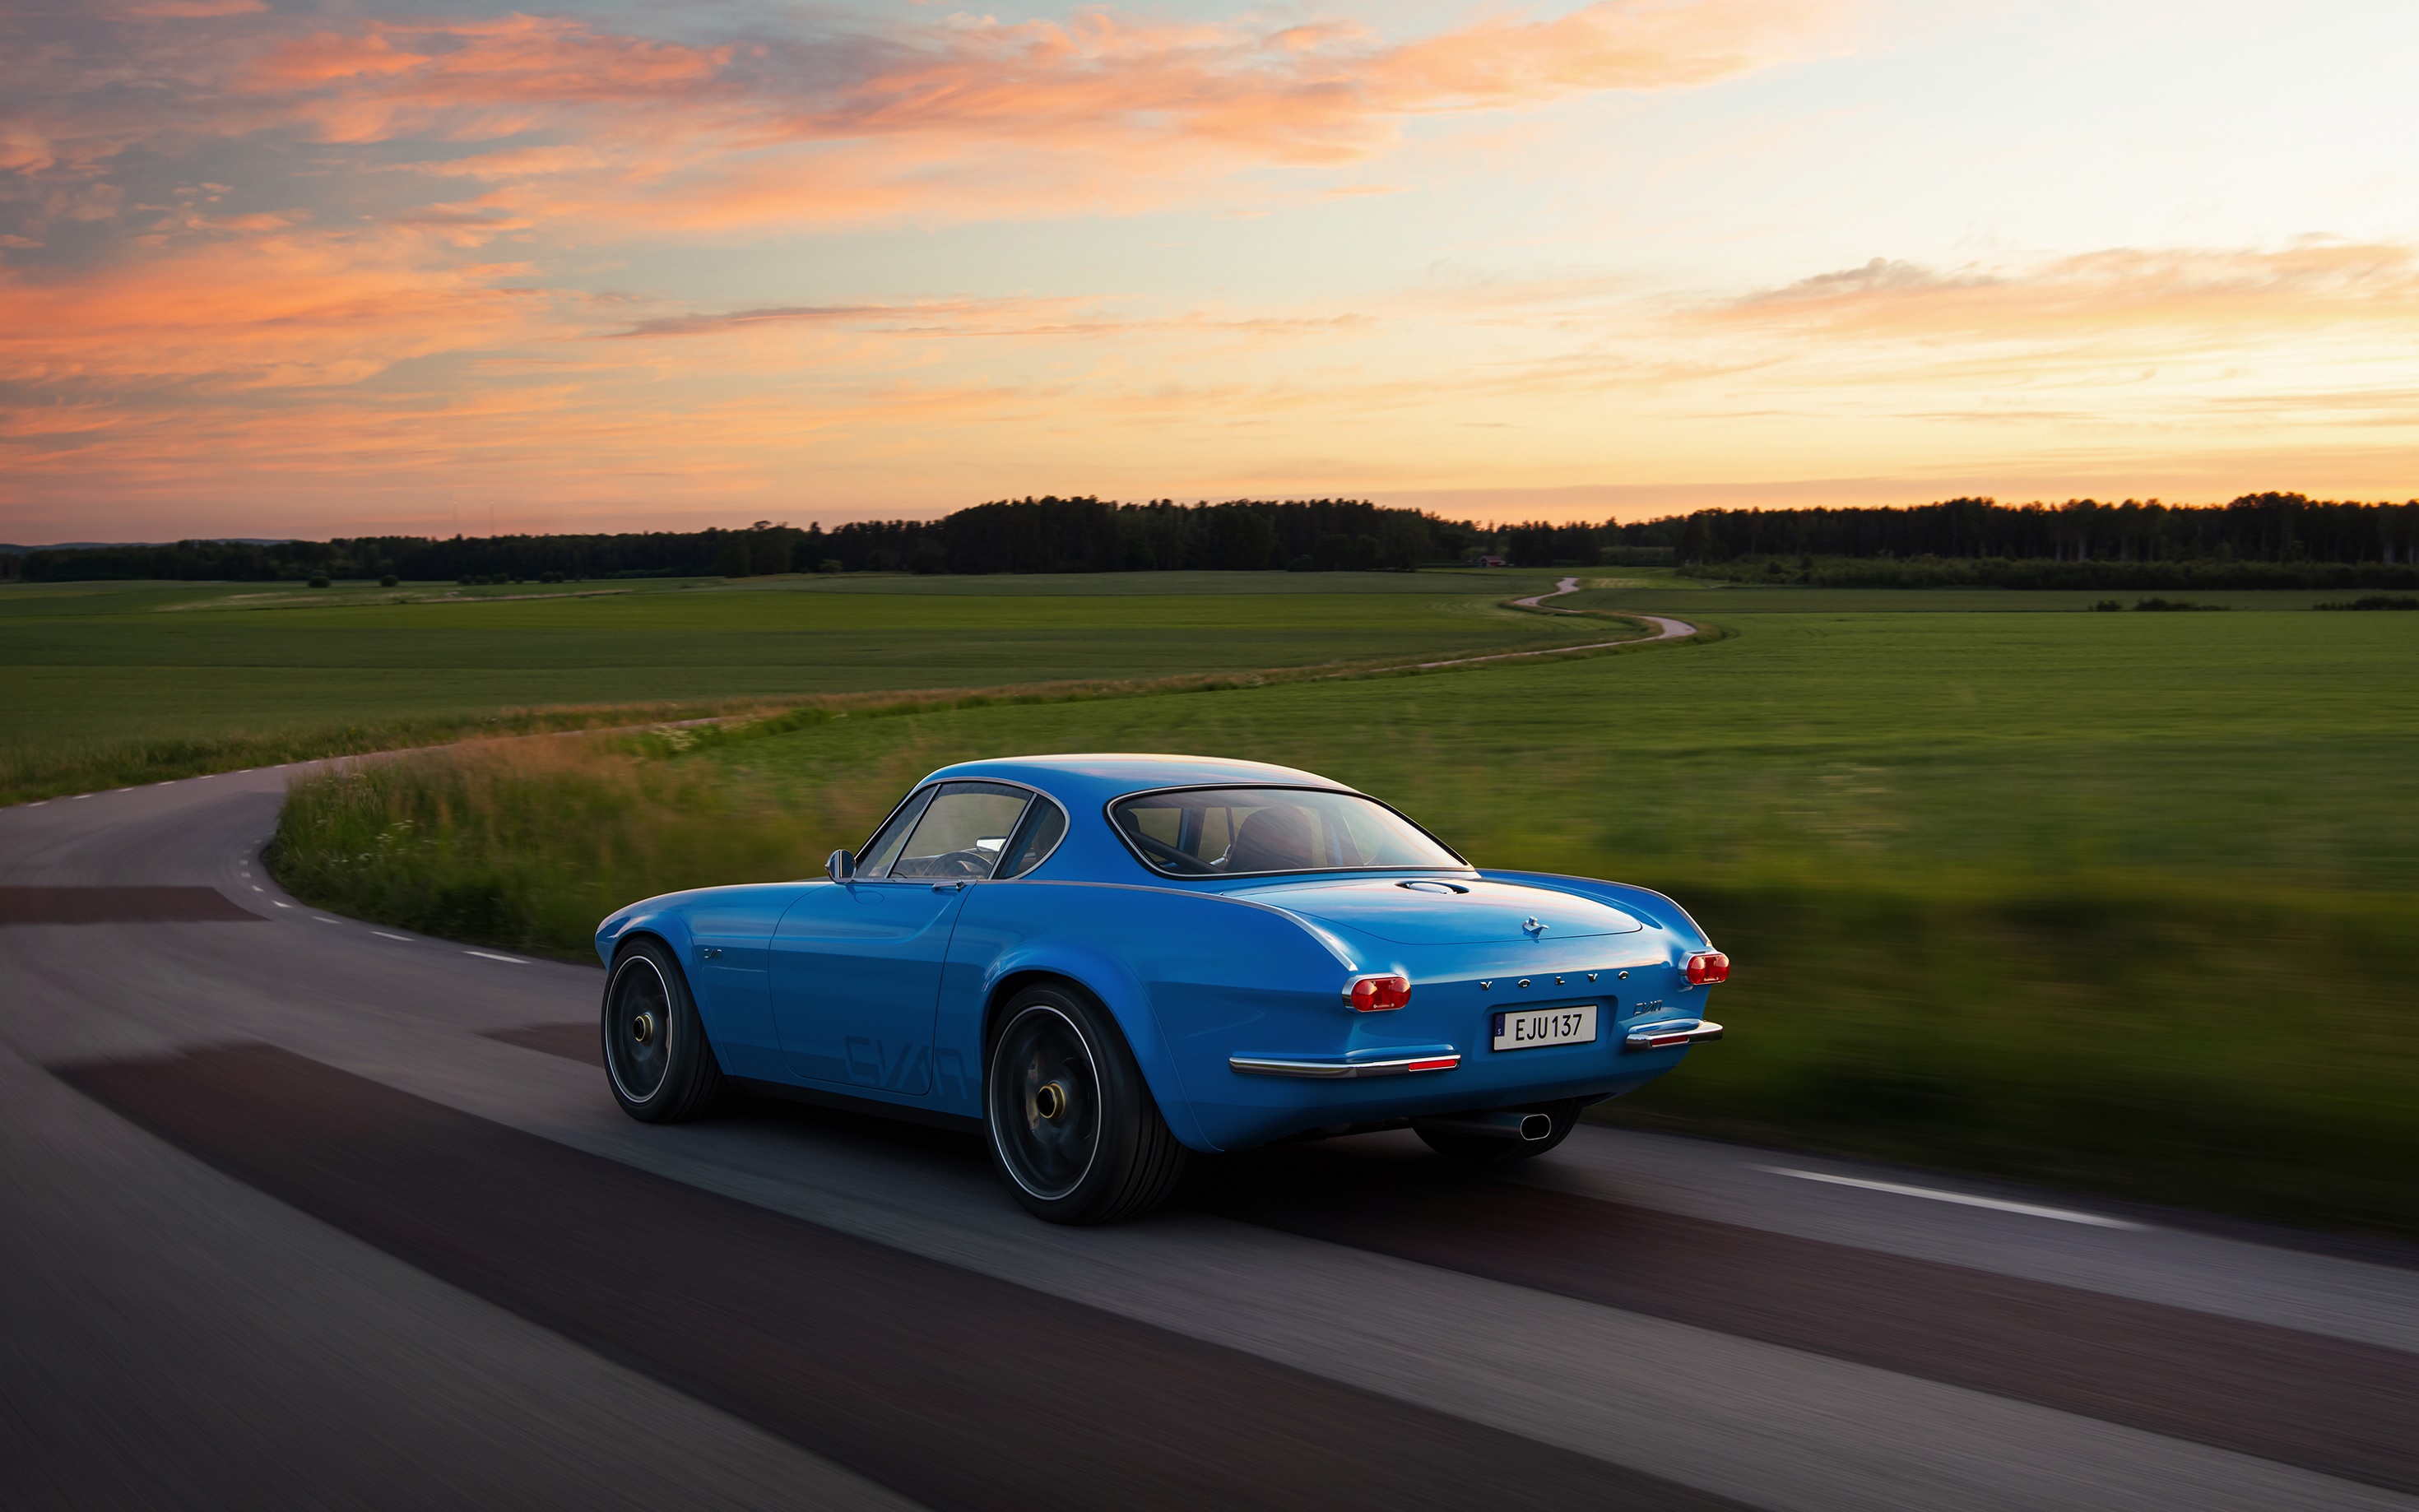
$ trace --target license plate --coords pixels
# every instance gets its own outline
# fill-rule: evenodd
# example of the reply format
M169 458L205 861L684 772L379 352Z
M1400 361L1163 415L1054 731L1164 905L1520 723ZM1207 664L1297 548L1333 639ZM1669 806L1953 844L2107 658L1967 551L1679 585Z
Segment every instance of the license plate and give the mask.
M1501 1051L1527 1049L1549 1045L1592 1042L1597 1039L1596 1005L1586 1004L1498 1013L1492 1016L1492 1049Z

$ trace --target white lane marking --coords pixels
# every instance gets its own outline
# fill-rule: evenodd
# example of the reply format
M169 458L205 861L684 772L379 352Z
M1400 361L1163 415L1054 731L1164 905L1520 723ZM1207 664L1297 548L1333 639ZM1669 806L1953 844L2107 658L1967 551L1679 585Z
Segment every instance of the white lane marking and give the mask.
M45 806L49 800L38 800L26 806L29 807L37 807Z
M529 964L525 961L517 958L473 949L465 951L467 955L510 964Z
M379 937L408 943L413 943L410 937L401 935L379 931L372 931L374 934Z
M274 905L283 908L289 908L293 905L285 902L272 900Z
M88 793L80 795L73 795L73 801L78 801L88 798L94 795Z
M261 892L265 890L255 884L252 886L252 890L255 892Z
M2116 1218L2076 1211L1896 1183L1783 1167L1758 1165L1755 1169L1793 1178L2060 1221L2126 1230L2146 1230L2151 1226Z
M341 921L337 919L319 916L311 916L317 921L334 924Z

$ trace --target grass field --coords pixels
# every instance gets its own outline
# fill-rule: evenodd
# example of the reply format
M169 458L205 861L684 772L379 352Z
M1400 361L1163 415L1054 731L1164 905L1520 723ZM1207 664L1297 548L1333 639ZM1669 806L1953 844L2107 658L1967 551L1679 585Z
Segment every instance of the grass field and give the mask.
M577 952L597 916L632 896L694 883L807 874L929 768L962 757L1066 749L1166 749L1256 757L1319 770L1401 804L1479 861L1643 881L1680 896L1741 964L1719 1011L1737 1032L1611 1116L2323 1223L2418 1234L2419 917L2419 615L2319 614L2263 601L2223 615L1937 610L1936 594L1718 589L1644 579L1597 601L1716 619L1737 632L1722 641L1415 676L825 718L771 734L498 744L306 787L289 807L276 864L291 887L332 907L515 946Z
M1202 574L1028 579L792 578L505 588L146 584L17 585L0 591L0 801L151 780L199 771L439 740L470 729L542 727L547 720L495 722L508 711L583 706L609 719L701 712L806 696L1081 680L1145 680L1182 674L1502 649L1579 638L1573 623L1502 609L1501 598L1550 586L1551 574Z

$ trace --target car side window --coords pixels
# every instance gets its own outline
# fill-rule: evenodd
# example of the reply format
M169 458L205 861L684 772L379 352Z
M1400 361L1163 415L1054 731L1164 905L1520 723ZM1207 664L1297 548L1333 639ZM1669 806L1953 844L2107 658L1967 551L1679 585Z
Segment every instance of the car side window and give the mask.
M1067 831L1067 816L1055 802L1042 796L1033 803L1011 843L1009 857L996 874L1002 878L1020 876L1030 871L1047 857Z
M989 877L997 866L1032 795L1027 790L983 782L943 783L927 805L897 857L889 862L886 875L897 879L965 879Z
M856 861L855 876L879 879L886 874L937 789L928 788L914 795L902 804L872 840L869 841Z

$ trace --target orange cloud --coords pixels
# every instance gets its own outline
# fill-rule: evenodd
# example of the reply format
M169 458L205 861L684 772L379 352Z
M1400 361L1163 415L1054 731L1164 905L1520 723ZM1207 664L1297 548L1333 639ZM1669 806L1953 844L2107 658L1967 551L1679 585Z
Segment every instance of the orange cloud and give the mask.
M0 365L16 384L65 393L171 385L219 393L351 385L416 357L545 335L553 302L547 296L496 286L513 267L458 263L422 239L393 233L341 235L283 227L272 216L234 221L229 235L181 248L174 257L131 259L89 273L42 276L0 270L0 296L10 315L0 326Z
M2366 329L2419 325L2419 251L2407 246L2319 241L2282 250L2112 249L2011 270L1970 268L1945 272L1884 258L1752 295L1701 313L1700 318L1717 324L1868 340L2040 341L2118 335L2203 347L2345 323Z
M265 0L137 0L116 8L116 14L134 18L177 20L184 19L208 19L257 13L268 9Z
M1535 105L1595 90L1659 88L1725 78L1807 49L1836 12L1836 0L1604 0L1548 23L1493 18L1427 39L1389 45L1354 27L1318 24L1262 33L1241 25L1130 21L1104 11L1018 23L965 20L879 36L695 46L604 32L580 20L519 16L486 22L378 23L280 40L244 66L235 82L254 100L332 143L465 142L568 131L578 144L529 143L469 160L441 149L421 155L425 172L487 179L494 201L547 216L609 221L645 205L679 226L819 223L908 213L959 217L1133 207L1197 190L1188 174L1223 163L1336 163L1367 156L1393 142L1399 122L1421 115ZM1021 153L1008 189L1003 155Z

